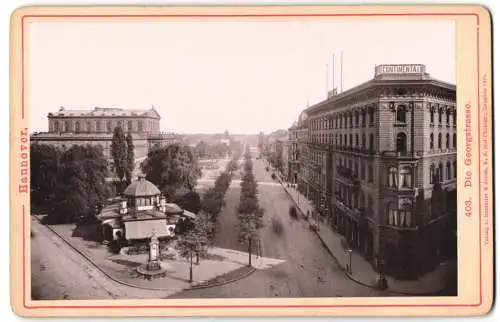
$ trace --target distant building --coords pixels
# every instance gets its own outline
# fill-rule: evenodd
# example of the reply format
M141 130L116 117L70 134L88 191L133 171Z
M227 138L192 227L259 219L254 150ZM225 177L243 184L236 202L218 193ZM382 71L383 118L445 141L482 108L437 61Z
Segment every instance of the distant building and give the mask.
M48 132L35 133L31 135L31 142L55 145L56 146L63 149L68 148L73 145L80 145L89 144L102 146L105 157L110 158L110 149L114 129L117 125L121 125L125 133L131 132L134 140L135 154L135 158L144 158L151 148L163 146L179 141L179 136L172 133L166 133L160 132L159 124L160 116L154 108L141 110L126 110L118 108L104 108L96 107L90 110L78 109L68 109L61 107L58 112L48 113Z

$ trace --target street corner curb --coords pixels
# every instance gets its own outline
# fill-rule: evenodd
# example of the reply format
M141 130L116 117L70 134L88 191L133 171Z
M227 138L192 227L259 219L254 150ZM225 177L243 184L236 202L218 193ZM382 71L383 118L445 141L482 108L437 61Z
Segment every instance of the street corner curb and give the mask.
M357 279L351 274L349 274L345 268L327 245L323 239L316 230L315 233L321 242L323 246L336 262L343 271L346 277L360 285L369 288L385 292L391 294L409 296L430 296L440 294L442 291L442 289L436 291L430 292L419 292L421 293L413 292L402 292L391 290L388 288L384 290L381 290L374 285L367 284Z
M314 231L314 232L320 241L322 245L336 262L343 271L347 274L346 270L330 248L328 246L321 236L318 231Z
M252 267L249 270L234 278L229 280L215 283L203 284L204 282L194 285L191 287L184 289L187 291L191 290L204 289L214 287L221 286L233 283L247 277L256 271L256 268Z
M373 285L370 285L363 282L355 278L344 269L344 274L351 280L355 282L360 285L377 290L390 294L408 296L429 296L438 295L442 293L443 289L437 290L439 291L427 292L419 292L421 293L413 292L405 292L395 291L388 288L384 290L382 290Z
M140 286L125 282L113 276L104 270L102 267L86 254L75 246L63 236L58 232L48 225L43 224L40 219L36 218L40 223L42 225L47 228L57 236L66 244L77 253L93 266L100 272L105 276L111 280L119 284L129 287L137 289L152 291L170 291L173 289L167 288L153 288Z

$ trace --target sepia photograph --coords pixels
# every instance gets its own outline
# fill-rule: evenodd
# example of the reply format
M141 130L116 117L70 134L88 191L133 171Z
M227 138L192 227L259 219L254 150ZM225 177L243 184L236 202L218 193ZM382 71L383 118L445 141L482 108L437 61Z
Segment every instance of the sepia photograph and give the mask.
M454 22L269 22L103 22L40 22L30 27L30 110L32 299L307 297L456 295L456 187L457 165Z
M30 303L56 303L59 308L74 300L222 300L264 301L271 300L330 301L342 298L396 300L400 298L453 302L472 281L464 283L464 274L472 274L459 265L459 239L471 237L470 230L458 229L459 221L468 219L480 201L459 197L459 190L474 186L468 169L481 162L468 155L477 150L477 104L457 100L457 86L465 73L457 54L459 24L453 18L425 16L419 19L357 17L342 19L216 17L206 18L131 18L26 18L23 22L23 97L21 141L21 167L15 190L28 201L22 208L25 232L23 266L25 297Z

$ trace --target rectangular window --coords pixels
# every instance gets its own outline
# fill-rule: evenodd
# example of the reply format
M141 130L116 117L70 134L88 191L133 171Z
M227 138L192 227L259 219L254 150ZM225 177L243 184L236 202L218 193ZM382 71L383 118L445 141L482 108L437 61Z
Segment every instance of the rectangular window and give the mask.
M369 183L373 183L374 179L373 171L373 167L372 165L368 165L368 181Z

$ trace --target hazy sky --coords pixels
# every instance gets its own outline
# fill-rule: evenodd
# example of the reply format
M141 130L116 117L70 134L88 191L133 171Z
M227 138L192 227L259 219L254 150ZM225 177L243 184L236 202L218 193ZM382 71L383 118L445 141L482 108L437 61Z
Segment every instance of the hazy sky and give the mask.
M455 27L452 21L421 21L365 22L233 22L34 22L29 25L29 95L30 123L32 131L47 131L47 113L57 111L61 105L70 108L116 107L137 109L155 107L162 117L160 125L162 130L189 133L211 132L256 133L260 131L267 133L279 128L288 128L297 118L308 102L312 105L326 98L326 76L328 63L330 90L332 86L332 54L336 52L335 85L340 88L340 51L343 50L343 89L348 89L372 78L376 64L410 63L425 64L431 76L455 84Z

